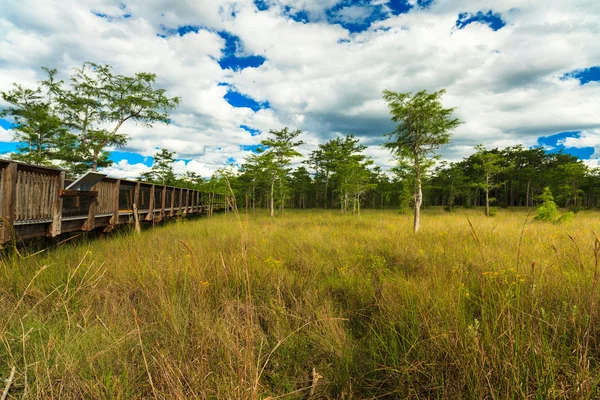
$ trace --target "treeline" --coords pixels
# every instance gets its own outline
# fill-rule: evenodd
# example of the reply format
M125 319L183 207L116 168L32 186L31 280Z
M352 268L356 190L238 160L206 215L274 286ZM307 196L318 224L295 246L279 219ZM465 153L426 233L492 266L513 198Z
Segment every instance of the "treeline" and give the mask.
M440 147L450 142L453 132L462 122L453 117L455 109L442 107L443 89L436 92L400 93L385 90L382 94L396 128L384 137L390 139L384 144L398 164L389 171L382 171L364 152L367 147L351 134L321 144L299 163L302 131L289 129L271 130L256 152L247 157L241 165L221 168L208 180L190 172L178 177L173 171L175 153L163 149L156 154L151 170L140 177L144 181L193 187L208 192L228 195L232 192L250 208L269 208L271 215L286 208L336 208L344 212L360 213L361 208L394 208L414 211L414 231L419 228L421 206L443 206L450 210L457 206L469 207L484 206L486 215L491 215L490 207L528 207L536 205L544 188L549 187L558 205L573 210L600 206L600 172L588 167L575 157L561 152L549 153L541 148L510 147L503 149L487 149L480 144L472 155L456 163L435 162ZM157 122L169 124L169 112L179 104L179 97L168 98L164 89L155 88L156 75L144 72L128 76L113 73L111 67L87 62L73 71L68 82L58 81L56 69L43 68L48 76L34 89L15 84L12 90L0 94L9 107L0 112L0 117L7 116L14 122L14 136L19 145L12 158L26 163L59 166L68 170L71 176L111 165L108 148L124 146L129 138L122 128L129 120L148 127Z
M274 213L289 208L307 209L311 208L338 209L344 212L359 213L361 208L378 209L397 209L408 212L414 207L414 177L408 166L402 163L388 171L384 171L363 153L366 148L353 134L327 141L299 162L300 131L291 131L286 128L280 131L271 131L257 152L247 157L239 167L233 165L220 169L209 179L204 179L192 172L177 177L173 172L174 154L164 149L157 153L151 172L142 175L140 179L162 184L182 185L205 191L230 195L233 190L240 208L247 205L249 209L266 208ZM540 147L528 148L519 145L502 149L488 149L477 145L475 153L459 162L439 162L422 180L424 206L443 206L449 211L456 207L493 207L533 207L541 203L540 196L546 186L550 188L557 203L562 207L576 211L582 208L600 207L600 171L588 167L576 157L562 152L550 153Z

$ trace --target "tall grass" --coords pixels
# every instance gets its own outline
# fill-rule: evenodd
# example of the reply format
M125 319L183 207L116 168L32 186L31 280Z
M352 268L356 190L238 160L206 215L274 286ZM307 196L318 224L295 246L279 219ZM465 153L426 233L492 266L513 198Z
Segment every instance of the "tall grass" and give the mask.
M0 378L7 378L15 366L16 372L7 398L178 398L182 399L339 398L595 398L600 396L600 350L597 306L599 245L593 231L600 225L600 214L582 212L569 224L558 225L527 221L525 212L499 211L495 218L484 218L477 209L449 214L434 210L425 212L420 233L411 232L411 218L391 212L365 212L361 218L323 211L288 212L273 219L262 213L239 221L233 213L146 230L140 235L120 233L101 240L70 242L38 254L6 252L0 264Z

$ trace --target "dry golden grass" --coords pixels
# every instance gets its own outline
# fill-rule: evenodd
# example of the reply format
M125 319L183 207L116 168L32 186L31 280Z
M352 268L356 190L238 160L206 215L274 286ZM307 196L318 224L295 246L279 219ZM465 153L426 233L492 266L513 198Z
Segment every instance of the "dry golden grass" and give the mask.
M479 210L460 210L453 214L427 209L418 235L411 232L411 217L391 212L366 211L362 217L343 216L334 211L289 212L271 219L263 213L238 222L234 213L167 225L141 234L119 233L103 239L68 244L29 257L9 252L3 257L0 274L0 377L7 378L13 366L17 369L8 398L136 398L225 399L311 398L597 398L600 352L597 305L598 251L594 232L600 225L600 213L580 212L571 223L561 225L527 222L525 211L500 211L494 218L485 218Z

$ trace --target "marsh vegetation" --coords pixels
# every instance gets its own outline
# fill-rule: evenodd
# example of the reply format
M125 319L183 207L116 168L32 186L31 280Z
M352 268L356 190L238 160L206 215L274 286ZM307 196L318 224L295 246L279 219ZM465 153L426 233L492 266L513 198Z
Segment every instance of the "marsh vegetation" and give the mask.
M168 225L138 234L118 233L102 240L70 242L40 253L8 252L2 257L0 271L0 376L6 378L16 368L8 398L175 398L185 399L344 398L593 398L598 396L600 337L597 312L599 243L594 233L600 222L599 213L582 211L570 222L555 224L536 221L524 211L499 210L497 217L487 218L480 209L458 210L454 214L427 208L418 233L412 233L413 217L390 211L365 211L360 218L331 211L288 211L272 219L265 210L238 219L234 213Z

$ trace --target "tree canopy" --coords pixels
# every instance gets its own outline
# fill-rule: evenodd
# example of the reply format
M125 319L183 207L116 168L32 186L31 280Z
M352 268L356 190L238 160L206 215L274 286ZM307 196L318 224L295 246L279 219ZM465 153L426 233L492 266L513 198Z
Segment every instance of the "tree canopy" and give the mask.
M43 68L48 78L41 81L36 89L26 89L16 83L12 90L0 94L11 106L2 112L3 116L11 117L15 122L15 140L27 144L18 147L17 152L13 157L18 160L38 164L52 164L64 167L75 174L111 165L107 147L122 147L127 143L128 135L121 130L128 120L150 128L155 123L171 123L167 114L179 104L179 97L168 98L165 89L155 88L157 78L155 74L143 72L128 76L113 73L111 66L87 62L73 70L68 83L56 80L57 69Z
M444 108L441 103L441 98L445 92L444 89L429 94L425 89L415 94L409 93L398 93L387 90L383 91L383 97L387 104L391 114L391 120L397 124L395 130L386 135L391 140L383 145L388 148L399 162L408 162L414 177L414 223L413 227L415 232L419 230L420 222L420 210L423 202L422 185L422 180L428 169L432 166L431 157L442 145L449 143L452 132L460 123L458 119L452 117L455 108Z

